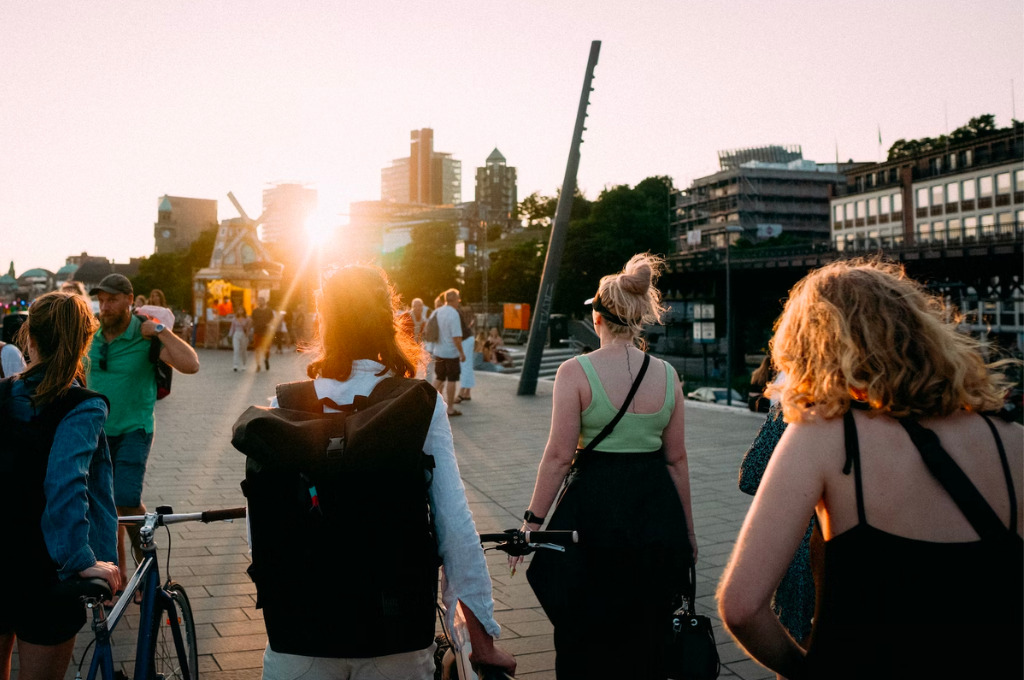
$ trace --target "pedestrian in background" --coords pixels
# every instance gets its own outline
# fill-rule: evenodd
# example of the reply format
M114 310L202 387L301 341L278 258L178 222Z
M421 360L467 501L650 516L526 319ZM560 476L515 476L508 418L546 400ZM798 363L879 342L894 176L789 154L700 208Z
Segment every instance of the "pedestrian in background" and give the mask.
M2 335L2 342L0 342L0 378L11 377L25 370L26 364L23 352L15 340L17 332L27 319L27 314L23 312L17 312L6 315L3 320Z
M247 355L247 348L252 330L252 322L247 316L244 307L240 306L236 312L229 328L229 335L232 339L233 353L233 369L235 372L245 369ZM257 372L259 369L259 365L257 361Z
M117 563L117 522L112 489L112 465L103 429L108 413L108 402L101 394L85 389L86 373L82 361L98 324L89 305L79 294L52 292L38 297L31 305L27 322L19 329L18 338L30 357L30 368L22 374L0 381L0 430L5 440L0 464L0 514L3 518L0 537L6 552L0 563L0 581L8 585L0 602L0 677L9 678L13 647L17 641L21 678L63 678L71 658L76 635L87 619L80 598L61 593L58 583L75 577L104 579L115 593L122 585Z
M80 295L86 300L90 300L89 296L83 283L79 281L68 280L61 283L59 290L63 292Z
M460 308L459 311L462 330L463 358L460 363L460 381L459 394L456 400L456 404L465 401L471 401L471 390L475 385L474 361L476 317L468 310Z
M261 371L261 356L264 368L269 371L269 356L271 343L274 338L274 313L269 307L266 298L258 298L257 308L252 313L253 348L257 372Z
M814 271L795 285L790 294L771 344L773 362L787 377L767 389L778 396L788 426L774 452L739 535L717 594L724 625L755 660L788 678L909 678L1023 677L1021 642L1024 637L1024 487L1024 428L985 413L1001 410L1009 381L998 372L1007 362L986 364L978 340L959 331L960 318L898 266L872 261L839 261ZM809 647L805 650L788 635L770 608L771 597L805 532L810 515L816 514L824 542L823 570ZM966 616L962 625L950 625L949 587L955 588L954 616Z
M647 253L632 256L622 272L603 277L592 303L592 321L602 344L597 350L561 364L554 385L550 435L541 460L532 497L524 517L524 530L539 530L553 508L548 529L579 530L581 541L561 555L535 554L527 576L554 626L555 662L558 680L603 678L664 679L663 659L669 615L688 585L688 570L697 557L684 426L684 399L677 373L669 363L647 356L641 337L645 324L659 324L665 311L654 283L664 266L663 260ZM623 415L608 434L605 429L625 406ZM567 474L569 481L554 505ZM612 644L621 652L605 654ZM509 559L512 567L519 563L522 557Z
M466 361L462 341L462 323L458 307L460 294L455 288L447 290L443 295L446 304L435 310L438 328L438 340L433 345L432 351L435 376L433 384L440 394L446 395L447 413L449 417L462 415L461 411L455 408L456 389L460 376L461 362Z

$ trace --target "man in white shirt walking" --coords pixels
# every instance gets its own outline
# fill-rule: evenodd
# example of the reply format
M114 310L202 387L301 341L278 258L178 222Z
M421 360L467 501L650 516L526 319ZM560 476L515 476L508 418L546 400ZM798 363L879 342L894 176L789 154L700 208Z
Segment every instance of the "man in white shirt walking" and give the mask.
M450 417L462 415L461 411L454 409L456 385L460 377L460 362L466 360L462 344L462 328L458 307L460 300L460 292L454 288L444 292L446 304L436 310L438 328L438 341L434 343L432 352L434 357L435 373L434 385L438 392L446 396L447 413ZM442 385L447 382L446 390L442 393Z

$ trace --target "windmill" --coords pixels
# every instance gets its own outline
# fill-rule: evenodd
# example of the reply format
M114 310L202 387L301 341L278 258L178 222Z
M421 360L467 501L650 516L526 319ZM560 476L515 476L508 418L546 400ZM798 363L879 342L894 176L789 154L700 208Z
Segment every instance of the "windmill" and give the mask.
M284 266L274 261L258 238L257 229L267 216L265 212L256 219L251 219L231 191L226 195L239 213L239 217L223 220L219 228L210 262L210 269L222 269L240 268L251 272L261 270L279 276Z

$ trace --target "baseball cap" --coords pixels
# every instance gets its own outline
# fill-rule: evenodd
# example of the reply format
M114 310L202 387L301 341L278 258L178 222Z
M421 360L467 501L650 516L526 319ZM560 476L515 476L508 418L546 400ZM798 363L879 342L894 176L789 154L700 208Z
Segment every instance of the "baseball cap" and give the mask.
M90 296L95 295L102 291L113 294L125 294L131 296L133 295L133 287L129 279L122 274L112 273L103 278L100 283L89 291Z

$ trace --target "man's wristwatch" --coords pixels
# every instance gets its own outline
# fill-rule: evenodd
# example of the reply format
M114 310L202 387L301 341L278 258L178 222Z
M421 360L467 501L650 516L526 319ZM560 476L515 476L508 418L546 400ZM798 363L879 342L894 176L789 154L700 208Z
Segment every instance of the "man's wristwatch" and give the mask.
M165 325L161 323L157 323L155 329L155 333L158 335L163 332L166 328L166 326Z
M523 518L526 523L534 523L540 525L544 523L546 517L539 517L534 514L530 509L527 509L524 514Z

